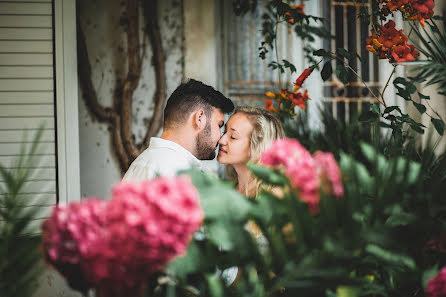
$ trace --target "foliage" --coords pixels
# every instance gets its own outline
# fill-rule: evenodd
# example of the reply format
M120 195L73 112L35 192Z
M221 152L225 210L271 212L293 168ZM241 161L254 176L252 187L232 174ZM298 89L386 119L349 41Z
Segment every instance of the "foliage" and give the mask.
M445 189L446 169L445 155L438 159L431 155L430 162L418 163L402 157L387 158L370 145L363 142L359 144L361 161L345 153L340 152L340 164L344 177L345 196L338 200L321 192L320 209L318 214L312 215L306 203L302 202L285 175L281 171L257 166L250 167L256 175L264 181L282 189L282 196L278 197L267 191L262 192L254 201L244 197L232 190L232 185L196 172L190 173L195 184L199 190L206 215L204 225L192 242L186 255L170 264L160 284L146 296L238 296L348 296L381 296L423 296L426 281L446 264L446 253L436 248L440 245L430 244L446 233L446 209L441 197ZM221 271L233 266L238 266L239 274L234 284L230 285Z
M40 236L32 227L32 223L39 209L36 207L23 207L29 203L22 193L25 187L25 183L30 177L30 172L29 168L35 166L37 161L36 154L39 146L38 144L43 130L41 128L33 140L31 146L27 148L22 144L19 158L15 163L13 168L9 169L0 164L0 180L4 181L0 187L0 296L14 297L15 296L20 297L31 296L37 287L37 283L41 275L43 268L41 257L39 252Z
M338 48L335 52L323 49L313 51L312 65L303 72L301 76L309 69L319 68L319 64L323 65L320 74L324 82L334 75L346 86L355 77L366 87L377 103L371 105L369 110L365 111L358 120L376 123L380 128L390 129L394 149L402 150L408 139L412 140L411 131L424 135L426 126L415 120L408 114L404 114L398 106L387 106L385 92L397 67L399 62L412 62L418 55L418 49L429 59L422 66L417 68L418 75L407 79L402 77L395 78L393 84L397 90L397 95L414 105L420 114L424 114L431 118L432 127L442 136L446 126L439 113L432 109L428 111L429 97L418 91L415 83L427 81L427 85L438 84L440 95L444 93L443 88L446 84L444 66L446 47L446 40L445 33L435 21L438 17L433 15L433 9L434 3L430 0L418 2L410 1L392 1L374 1L369 12L368 6L362 5L358 16L367 21L371 26L371 35L367 39L367 50L375 54L381 59L387 59L393 64L394 69L382 90L376 93L372 90L351 65L353 60L362 58L356 53L352 53L342 48ZM284 122L296 116L295 107L306 108L306 102L311 96L307 93L296 92L296 88L291 92L286 88L276 92L267 92L266 95L272 99L265 99L265 108L277 113L280 119ZM411 21L412 29L421 40L423 46L408 44L408 39L411 33L406 36L402 30L396 30L394 20L386 21L389 14L393 14L400 11L404 18ZM291 14L289 5L280 1L270 1L269 4L273 11L272 15L276 15L276 24L280 22L282 17L288 22L292 15L293 24L302 20ZM277 30L269 30L267 36L271 43L276 39ZM424 37L417 25L418 21L421 25L427 37ZM286 68L295 69L297 68L286 60ZM279 68L283 73L279 63L274 62L273 68ZM300 88L303 84L296 81L295 86ZM337 61L336 69L332 65L333 59ZM430 27L430 32L426 32L425 23ZM281 86L279 71L279 86ZM260 48L261 55L264 50Z
M442 17L436 16L426 22L428 26L422 26L421 29L418 25L411 24L412 30L419 39L418 43L414 42L419 50L427 59L422 65L413 70L417 75L411 79L414 81L420 83L425 82L427 86L430 85L437 85L437 89L441 94L446 95L446 80L444 79L446 72L446 37L445 24L446 20L445 16Z

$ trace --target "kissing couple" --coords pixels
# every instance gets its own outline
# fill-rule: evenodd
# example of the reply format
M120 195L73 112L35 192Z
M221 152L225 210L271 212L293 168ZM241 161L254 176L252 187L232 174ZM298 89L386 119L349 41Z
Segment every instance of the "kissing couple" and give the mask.
M214 88L194 79L191 79L179 85L169 98L164 111L163 131L160 137L152 137L148 148L135 159L124 176L122 180L148 180L158 176L174 176L178 171L194 167L201 169L202 167L200 160L211 160L215 158L217 146L219 147L217 161L226 165L226 173L235 183L238 191L248 197L256 197L262 185L248 169L247 162L257 163L262 153L268 149L276 139L284 138L284 132L280 122L272 113L263 109L246 106L242 106L235 109L232 101ZM224 121L224 115L233 113L225 125ZM220 133L224 126L224 134Z

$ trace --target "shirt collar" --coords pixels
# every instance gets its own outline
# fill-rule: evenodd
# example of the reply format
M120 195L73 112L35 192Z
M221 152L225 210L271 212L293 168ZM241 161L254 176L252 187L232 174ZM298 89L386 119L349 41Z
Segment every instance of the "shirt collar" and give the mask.
M179 144L175 142L157 137L151 137L149 147L152 148L166 148L171 149L179 153L185 157L191 164L192 165L197 166L201 169L201 162L188 150Z

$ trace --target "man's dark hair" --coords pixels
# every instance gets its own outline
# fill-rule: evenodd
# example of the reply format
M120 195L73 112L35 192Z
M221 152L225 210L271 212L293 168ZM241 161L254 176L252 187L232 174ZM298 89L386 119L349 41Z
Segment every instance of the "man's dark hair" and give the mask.
M164 128L174 127L185 123L190 114L201 107L205 112L206 116L210 119L212 112L214 108L220 109L224 113L231 113L234 109L234 105L230 99L226 97L220 92L214 89L214 88L194 79L189 79L187 82L180 84L168 99L164 112Z

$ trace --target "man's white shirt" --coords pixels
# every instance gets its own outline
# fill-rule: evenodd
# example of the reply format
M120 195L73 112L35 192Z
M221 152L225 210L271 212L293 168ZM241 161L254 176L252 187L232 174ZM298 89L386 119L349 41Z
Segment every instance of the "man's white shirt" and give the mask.
M178 171L195 167L201 170L201 163L193 154L183 147L175 142L156 137L152 137L148 148L136 158L130 166L123 178L124 181L135 180L150 180L157 176L175 176Z

